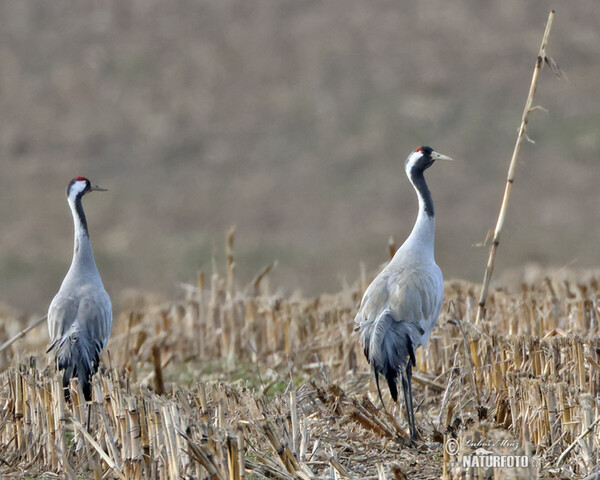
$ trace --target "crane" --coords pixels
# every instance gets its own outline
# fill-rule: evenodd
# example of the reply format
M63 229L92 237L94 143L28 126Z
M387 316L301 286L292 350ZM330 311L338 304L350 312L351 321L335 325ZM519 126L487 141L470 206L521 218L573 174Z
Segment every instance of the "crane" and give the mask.
M435 325L442 306L444 288L442 272L435 262L434 255L435 218L432 198L424 177L424 171L437 160L453 160L427 146L420 146L406 158L405 171L417 194L419 207L417 218L411 233L389 262L370 284L364 294L355 320L365 355L372 369L380 399L384 405L379 382L379 375L383 375L387 381L392 398L396 403L398 399L397 379L401 379L407 420L412 441L418 438L414 420L413 399L411 382L416 348L426 343Z
M51 302L48 312L48 326L51 342L48 352L54 350L58 369L63 371L63 386L65 397L69 400L69 383L72 376L80 379L85 399L91 401L91 378L98 369L100 355L107 343L112 329L112 308L110 298L105 290L95 262L82 203L83 196L93 191L106 191L106 189L92 184L86 177L75 177L69 183L66 191L67 199L74 221L74 248L72 262L58 292Z

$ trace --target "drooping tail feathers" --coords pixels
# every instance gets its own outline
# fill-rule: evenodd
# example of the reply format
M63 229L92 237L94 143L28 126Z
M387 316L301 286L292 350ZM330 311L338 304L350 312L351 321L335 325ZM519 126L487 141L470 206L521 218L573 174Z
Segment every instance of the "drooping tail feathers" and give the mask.
M384 312L375 321L359 326L363 343L365 355L373 370L380 398L381 400L381 392L379 386L379 374L383 375L386 379L393 399L397 402L398 396L397 380L405 374L407 367L415 365L414 346L410 335L411 325L405 322L395 320L390 312Z
M63 386L65 397L68 401L70 397L69 385L71 378L77 377L81 383L84 396L87 401L91 401L91 379L98 369L100 355L102 350L102 345L85 335L85 333L73 328L72 328L56 343L56 357L59 370L64 370L63 375Z

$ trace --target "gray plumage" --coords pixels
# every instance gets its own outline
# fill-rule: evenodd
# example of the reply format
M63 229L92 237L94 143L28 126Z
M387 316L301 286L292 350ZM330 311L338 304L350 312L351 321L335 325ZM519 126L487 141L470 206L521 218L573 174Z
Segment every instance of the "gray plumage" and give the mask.
M71 378L76 377L80 380L86 400L91 400L91 378L98 368L99 358L109 339L112 328L112 308L110 299L105 290L95 263L85 217L81 202L83 195L92 191L104 191L105 189L92 185L85 177L75 177L67 188L67 198L73 217L75 234L73 260L57 294L51 302L48 313L48 325L51 342L48 352L54 349L58 368L63 371L63 386L65 390L65 397L69 397L68 387Z
M355 320L365 355L372 368L380 398L379 375L383 375L387 381L392 398L397 402L398 394L397 381L401 380L408 422L412 439L417 437L413 410L411 381L416 349L427 342L437 320L442 305L444 288L442 274L434 259L434 243L435 223L433 203L424 178L424 171L436 160L450 160L450 158L439 154L428 147L419 147L406 160L406 174L416 190L419 201L419 211L416 222L410 235L388 264L371 283L364 294Z

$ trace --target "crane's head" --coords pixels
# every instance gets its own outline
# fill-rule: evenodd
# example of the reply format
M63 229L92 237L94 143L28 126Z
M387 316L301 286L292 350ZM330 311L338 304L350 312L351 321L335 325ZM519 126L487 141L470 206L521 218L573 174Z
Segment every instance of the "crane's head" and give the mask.
M451 161L451 158L434 151L430 146L420 146L407 157L405 167L407 174L410 178L411 173L422 172L428 168L437 160Z
M74 202L76 198L81 197L86 194L93 191L107 191L107 189L92 184L88 179L84 177L79 176L72 179L69 184L66 191L68 199Z

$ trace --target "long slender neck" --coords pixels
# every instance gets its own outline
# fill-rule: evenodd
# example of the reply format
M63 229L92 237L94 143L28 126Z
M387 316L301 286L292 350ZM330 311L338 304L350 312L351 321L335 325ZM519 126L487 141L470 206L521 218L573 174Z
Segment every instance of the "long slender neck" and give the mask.
M433 203L431 195L425 180L423 170L414 168L407 173L410 180L417 193L419 205L419 209L417 218L411 233L401 248L402 252L410 251L412 255L420 260L434 260L434 250L435 220Z
M68 201L74 221L74 248L71 269L84 267L92 270L87 271L97 271L90 241L85 214L82 205L82 195L77 195L74 200L68 197Z

